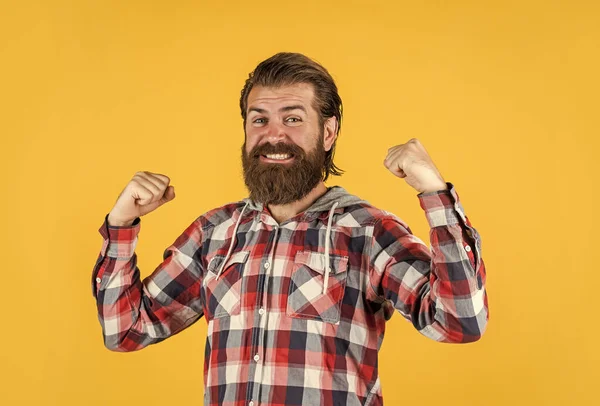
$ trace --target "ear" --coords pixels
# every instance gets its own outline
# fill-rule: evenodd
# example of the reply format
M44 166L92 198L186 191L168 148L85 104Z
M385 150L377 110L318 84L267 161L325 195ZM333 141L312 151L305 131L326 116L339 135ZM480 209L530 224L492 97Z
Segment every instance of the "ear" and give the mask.
M337 137L338 124L337 119L334 115L325 121L324 126L324 138L323 142L325 151L329 151L331 148Z

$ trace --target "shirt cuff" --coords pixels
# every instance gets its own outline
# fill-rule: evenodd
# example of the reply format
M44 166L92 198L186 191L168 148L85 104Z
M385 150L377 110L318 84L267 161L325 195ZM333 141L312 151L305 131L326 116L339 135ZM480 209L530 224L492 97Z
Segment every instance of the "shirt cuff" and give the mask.
M447 188L448 189L418 194L420 205L425 212L430 228L452 225L461 223L461 219L466 224L466 217L458 196L454 186L451 182L446 182Z
M104 240L101 252L101 256L107 256L112 258L123 259L127 260L133 256L137 242L137 236L139 233L141 226L141 221L139 217L135 219L131 226L112 226L108 224L108 214L107 214L102 225L98 230Z

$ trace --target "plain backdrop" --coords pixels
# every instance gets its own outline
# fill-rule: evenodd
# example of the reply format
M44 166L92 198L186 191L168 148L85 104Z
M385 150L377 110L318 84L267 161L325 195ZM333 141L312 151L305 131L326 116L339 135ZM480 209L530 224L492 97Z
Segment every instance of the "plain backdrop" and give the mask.
M98 229L125 184L138 169L167 174L176 188L177 199L143 219L137 251L142 276L148 275L161 262L163 251L196 217L213 208L247 196L241 175L240 148L244 138L238 103L244 80L257 63L279 51L301 52L324 64L338 83L345 113L335 161L347 174L329 181L406 220L415 234L429 244L429 228L416 196L417 192L382 166L388 148L416 137L424 144L445 179L454 184L469 218L482 237L482 254L487 267L490 323L481 341L466 345L440 344L425 338L397 313L388 324L379 363L386 405L558 405L593 404L598 383L598 215L599 135L600 9L597 1L254 1L4 1L0 13L0 163L1 175L0 368L0 403L4 405L201 405L203 390L203 358L207 324L204 319L162 343L134 353L115 353L104 349L91 288L91 273L102 243Z

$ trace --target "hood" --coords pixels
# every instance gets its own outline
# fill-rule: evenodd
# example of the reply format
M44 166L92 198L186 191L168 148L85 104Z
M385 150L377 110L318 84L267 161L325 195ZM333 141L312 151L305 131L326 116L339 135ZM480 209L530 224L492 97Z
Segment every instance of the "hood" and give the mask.
M339 213L344 211L344 207L359 203L367 203L356 196L352 195L340 186L328 187L326 192L314 202L305 212L307 217L320 217L324 220L327 219L327 225L325 238L324 255L325 267L324 275L323 294L325 295L327 291L329 276L331 272L329 255L330 247L330 237L333 217L336 212ZM263 209L263 204L255 202L248 198L242 200L245 204L237 218L228 251L216 276L216 280L218 280L231 253L234 246L238 227L245 211L249 208L249 211L254 210L261 212Z
M327 191L312 204L306 211L308 213L310 212L315 213L326 212L330 211L333 205L337 202L336 208L342 208L359 203L369 203L347 192L343 187L337 186L327 187ZM262 203L255 202L249 198L245 198L242 202L247 203L247 209L253 210L262 211L264 207Z

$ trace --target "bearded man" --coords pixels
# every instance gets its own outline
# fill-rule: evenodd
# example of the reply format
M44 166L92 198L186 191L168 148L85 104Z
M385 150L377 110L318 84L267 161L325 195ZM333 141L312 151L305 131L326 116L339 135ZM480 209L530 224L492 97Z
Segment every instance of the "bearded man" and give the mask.
M135 173L98 229L104 240L91 280L106 348L116 351L135 351L179 333L204 316L208 326L204 364L204 405L383 405L377 356L382 344L386 322L396 310L424 336L441 342L466 343L480 339L488 322L485 267L481 255L481 239L465 213L453 184L445 181L422 144L416 138L390 148L383 165L417 191L417 199L430 226L431 249L411 232L407 224L395 215L375 207L339 186L325 187L328 177L343 174L332 160L342 121L342 102L333 79L324 67L300 53L279 53L260 63L247 78L239 99L246 140L242 147L242 166L249 197L203 213L164 251L164 258L151 275L141 281L135 251L142 217L176 197L168 176L146 171Z

